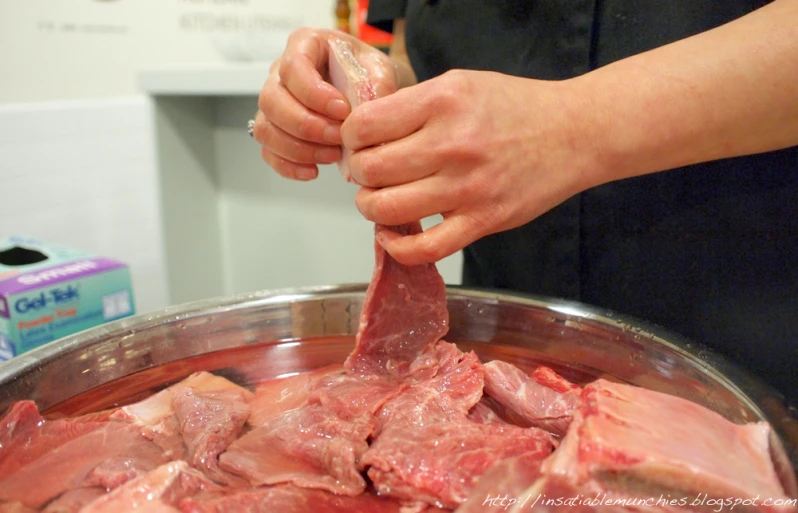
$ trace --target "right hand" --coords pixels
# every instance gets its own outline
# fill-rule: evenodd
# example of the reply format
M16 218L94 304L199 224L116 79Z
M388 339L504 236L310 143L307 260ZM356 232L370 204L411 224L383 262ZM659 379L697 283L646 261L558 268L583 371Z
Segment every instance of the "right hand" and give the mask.
M285 52L271 67L269 76L260 94L253 136L262 146L262 158L281 176L297 180L312 180L318 176L318 164L329 164L337 162L342 158L340 126L352 110L344 95L328 82L327 74L329 53L328 40L338 38L353 42L357 58L368 71L379 97L396 90L396 69L390 58L382 52L345 33L326 29L301 28L290 34Z

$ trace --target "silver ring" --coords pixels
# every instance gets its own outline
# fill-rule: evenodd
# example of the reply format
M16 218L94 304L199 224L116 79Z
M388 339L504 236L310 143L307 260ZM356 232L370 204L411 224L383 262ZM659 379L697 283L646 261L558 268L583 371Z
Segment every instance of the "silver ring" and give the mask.
M253 120L249 120L248 123L248 133L251 138L254 138L254 131L255 121Z

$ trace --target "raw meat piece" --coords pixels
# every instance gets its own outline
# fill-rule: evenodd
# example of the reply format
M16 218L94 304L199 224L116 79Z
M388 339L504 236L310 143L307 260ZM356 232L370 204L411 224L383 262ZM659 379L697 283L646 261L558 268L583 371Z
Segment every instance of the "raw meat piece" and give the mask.
M108 490L113 489L140 475L145 474L153 468L152 461L148 458L140 459L137 454L130 452L125 453L113 456L101 462L88 473L81 486L88 487L101 487Z
M19 502L14 502L12 503L0 503L0 513L35 513L37 510L28 507Z
M291 486L276 486L239 492L234 494L220 495L202 495L182 501L180 508L183 513L226 513L230 512L243 513L389 513L400 513L400 507L398 503L388 500L381 499L369 494L363 494L356 497L339 496L322 491L298 488Z
M533 456L525 455L500 461L483 474L465 502L455 510L455 513L490 513L501 509L505 510L519 503L524 491L534 484L541 475L540 470L541 460Z
M312 391L312 387L316 381L329 374L344 374L343 365L331 365L309 372L305 372L289 377L269 381L256 386L254 397L250 402L251 412L248 423L255 427L263 425L269 420L287 411L305 406Z
M92 488L79 488L67 491L58 498L50 503L43 511L43 513L78 513L82 507L107 493L104 488L94 487Z
M417 426L413 429L393 429L388 425L363 457L362 466L369 466L368 474L378 492L384 495L406 500L422 500L442 507L455 508L467 499L480 477L497 462L514 456L525 455L542 462L552 451L554 446L549 434L536 428L522 428L510 425L486 424L477 424L464 419L452 419L446 422Z
M216 481L233 484L238 481L218 469L218 457L239 435L250 414L250 408L242 389L232 388L214 392L203 392L186 385L177 385L173 391L173 405L184 443L188 450L188 462Z
M544 475L565 477L576 488L594 481L605 490L648 496L671 491L680 496L706 494L710 497L747 499L757 497L782 500L787 498L775 472L769 453L770 426L765 423L738 425L703 407L681 398L636 387L598 380L585 387L581 397L582 403L560 447L542 466ZM786 511L790 508L763 507L759 511Z
M484 370L475 353L463 353L453 344L439 341L417 359L425 361L423 379L409 380L412 384L409 388L385 404L376 417L377 422L376 437L386 427L409 429L432 422L445 422L453 418L465 418L468 413L480 399L483 386ZM419 372L411 376L418 379Z
M185 449L180 432L180 422L175 414L173 402L174 391L179 390L183 387L189 387L198 392L213 393L229 390L236 391L248 402L254 397L252 393L240 387L225 379L203 371L192 374L178 384L161 391L142 401L119 409L109 417L113 420L131 423L144 428L144 434L165 450L167 455L173 459L183 459L185 455Z
M520 454L541 462L555 448L552 436L543 430L496 423L480 424L468 419L467 414L481 398L483 367L474 353L463 353L453 345L440 341L428 352L436 355L437 373L433 377L415 382L409 388L387 403L377 415L378 429L375 433L375 439L361 461L361 468L366 468L375 488L380 494L410 501L423 501L436 506L453 508L464 502L481 475L497 462Z
M476 423L485 424L496 423L503 424L508 423L496 414L494 405L490 403L488 398L483 397L471 410L468 414L468 419Z
M358 495L365 490L366 485L355 464L368 447L366 441L375 426L372 419L362 418L353 423L343 420L330 409L320 405L313 405L302 409L289 411L265 425L251 431L231 444L227 451L220 457L220 467L229 472L246 477L252 485L291 483L304 488L318 488L345 495Z
M367 442L375 427L374 415L379 408L404 388L402 384L380 380L363 380L344 374L341 370L315 371L314 378L305 383L296 379L288 388L289 394L307 396L306 405L301 408L289 410L268 420L233 443L220 458L220 466L225 470L245 477L254 485L290 483L307 488L318 488L345 495L356 495L364 491L366 484L357 467L358 460L368 447Z
M405 376L409 371L408 366L424 348L442 338L448 330L448 311L446 305L445 285L434 264L404 266L395 261L380 245L375 242L376 264L364 303L354 351L345 362L345 367L353 373L361 375L387 375ZM353 107L377 97L366 70L356 59L351 44L340 40L330 40L329 70L332 84L345 95ZM420 222L405 225L389 228L377 225L374 230L388 229L404 235L422 233ZM348 153L345 149L340 166L346 180L352 181L348 169Z
M35 404L31 401L22 401L14 404L0 422L0 482L14 473L29 463L76 438L103 426L103 423L93 422L79 422L72 420L64 420L46 421L41 417Z
M311 382L305 383L295 380L300 386L290 386L289 390L303 389L302 396L310 389L306 406L288 411L264 423L235 442L220 458L220 466L227 471L247 477L252 485L289 483L306 488L318 488L345 495L356 495L364 491L366 484L357 467L358 460L368 447L367 441L375 426L374 413L406 386L392 381L358 379L339 370L328 372L322 370L315 372Z
M501 361L491 361L485 365L485 393L503 408L493 408L505 420L515 425L540 427L558 435L565 433L579 404L579 387L570 383L550 369L540 366L531 377L517 367Z
M532 379L539 384L546 387L561 393L573 393L580 394L582 390L580 386L567 380L548 367L544 366L538 366L531 374Z
M128 482L124 485L94 500L81 510L81 513L114 513L133 510L152 512L170 512L179 511L175 508L181 500L203 490L220 490L218 486L214 484L197 471L189 467L188 463L181 461L176 461L165 464L148 473Z
M308 404L318 404L332 411L342 419L349 421L354 421L358 419L362 422L372 423L372 417L391 399L396 396L409 386L404 383L380 379L370 380L364 380L345 374L340 373L326 375L314 383L312 392L308 399Z
M20 401L14 403L0 420L0 462L7 458L9 453L9 449L20 444L28 443L27 441L36 430L44 419L40 415L37 407L33 401Z
M117 423L108 423L103 426L73 439L30 462L0 482L0 500L11 501L19 501L30 507L39 508L65 491L85 486L88 478L94 481L102 479L91 472L106 461L127 457L136 468L150 470L165 460L162 450L140 434L140 429L135 426Z

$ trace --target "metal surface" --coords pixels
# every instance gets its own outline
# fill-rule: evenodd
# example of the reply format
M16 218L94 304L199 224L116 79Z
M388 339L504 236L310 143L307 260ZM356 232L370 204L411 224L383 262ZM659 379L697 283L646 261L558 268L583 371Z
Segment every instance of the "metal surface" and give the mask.
M211 370L243 385L343 361L352 346L367 285L351 285L262 292L192 303L111 323L51 343L0 365L0 413L16 400L31 399L50 415L87 413L139 399L198 370ZM527 369L545 363L574 381L586 382L599 376L681 396L710 408L736 422L764 420L771 423L779 437L773 440L774 457L789 488L794 492L792 466L798 467L798 416L773 391L723 359L672 334L633 319L577 303L449 287L450 330L445 340L458 343L463 350L474 349L484 361L499 358Z

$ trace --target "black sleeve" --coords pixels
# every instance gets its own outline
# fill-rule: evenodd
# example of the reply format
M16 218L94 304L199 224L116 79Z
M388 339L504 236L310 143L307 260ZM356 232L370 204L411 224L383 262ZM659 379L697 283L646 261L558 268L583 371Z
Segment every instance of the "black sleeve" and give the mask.
M405 17L405 12L407 4L407 0L369 0L366 23L378 29L389 32L393 31L393 24L395 19Z

